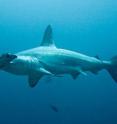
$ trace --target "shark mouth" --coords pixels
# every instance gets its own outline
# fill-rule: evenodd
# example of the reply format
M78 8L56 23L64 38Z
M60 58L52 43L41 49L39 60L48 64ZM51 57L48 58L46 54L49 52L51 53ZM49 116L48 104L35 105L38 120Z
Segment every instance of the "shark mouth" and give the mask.
M17 56L13 54L7 53L6 54L2 54L0 57L0 69L4 68L6 66L13 60L17 58Z

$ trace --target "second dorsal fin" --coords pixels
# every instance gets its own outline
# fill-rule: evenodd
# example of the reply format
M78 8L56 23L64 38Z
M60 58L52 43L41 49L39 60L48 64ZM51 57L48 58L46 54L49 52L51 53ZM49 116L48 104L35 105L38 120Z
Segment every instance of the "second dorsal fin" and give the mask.
M55 46L53 39L53 34L51 25L48 25L44 33L43 39L42 40L42 44L41 42L40 46L51 46L49 47L54 46Z
M100 57L97 55L94 57L99 60L100 60Z

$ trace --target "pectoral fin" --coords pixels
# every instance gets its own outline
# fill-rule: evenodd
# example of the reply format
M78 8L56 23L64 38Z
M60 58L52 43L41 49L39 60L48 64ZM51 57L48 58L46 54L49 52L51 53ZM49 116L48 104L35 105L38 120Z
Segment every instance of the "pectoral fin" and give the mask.
M36 72L32 72L34 73L30 73L28 77L29 86L33 88L34 87L36 86L38 82L43 76L43 74L40 74Z

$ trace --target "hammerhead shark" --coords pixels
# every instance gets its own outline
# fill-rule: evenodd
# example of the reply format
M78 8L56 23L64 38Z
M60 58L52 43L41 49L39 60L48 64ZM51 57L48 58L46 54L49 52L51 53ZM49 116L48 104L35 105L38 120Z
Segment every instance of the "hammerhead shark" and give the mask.
M18 75L24 75L28 76L28 82L30 87L35 87L41 78L47 75L51 76L60 77L64 75L65 74L70 74L74 80L75 79L81 74L84 75L87 75L87 71L91 72L94 74L98 74L99 71L103 69L105 69L109 72L113 79L117 82L117 56L113 57L112 59L108 61L104 61L99 58L98 56L92 57L76 52L64 49L58 48L56 46L53 39L53 33L51 25L48 25L44 33L44 35L41 43L39 47L38 47L13 54L9 53L1 54L0 59L0 69L7 72Z

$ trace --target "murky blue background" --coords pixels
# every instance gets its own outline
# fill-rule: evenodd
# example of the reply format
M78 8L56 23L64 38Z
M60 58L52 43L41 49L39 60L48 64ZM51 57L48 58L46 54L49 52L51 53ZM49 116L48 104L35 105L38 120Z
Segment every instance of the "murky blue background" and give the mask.
M15 53L19 51L39 46L45 29L48 24L52 25L54 33L54 39L57 46L59 47L77 51L91 56L99 55L101 59L105 59L106 60L110 59L113 55L117 55L117 0L0 0L0 53L8 52ZM27 77L22 77L9 74L1 71L0 74L0 124L117 124L117 85L111 78L109 74L105 71L101 71L99 75L95 76L95 75L89 73L86 77L81 75L75 82L70 76L66 76L62 78L55 78L48 84L46 79L42 79L34 89L28 88ZM54 112L50 107L51 103L57 106L59 111L58 113Z

